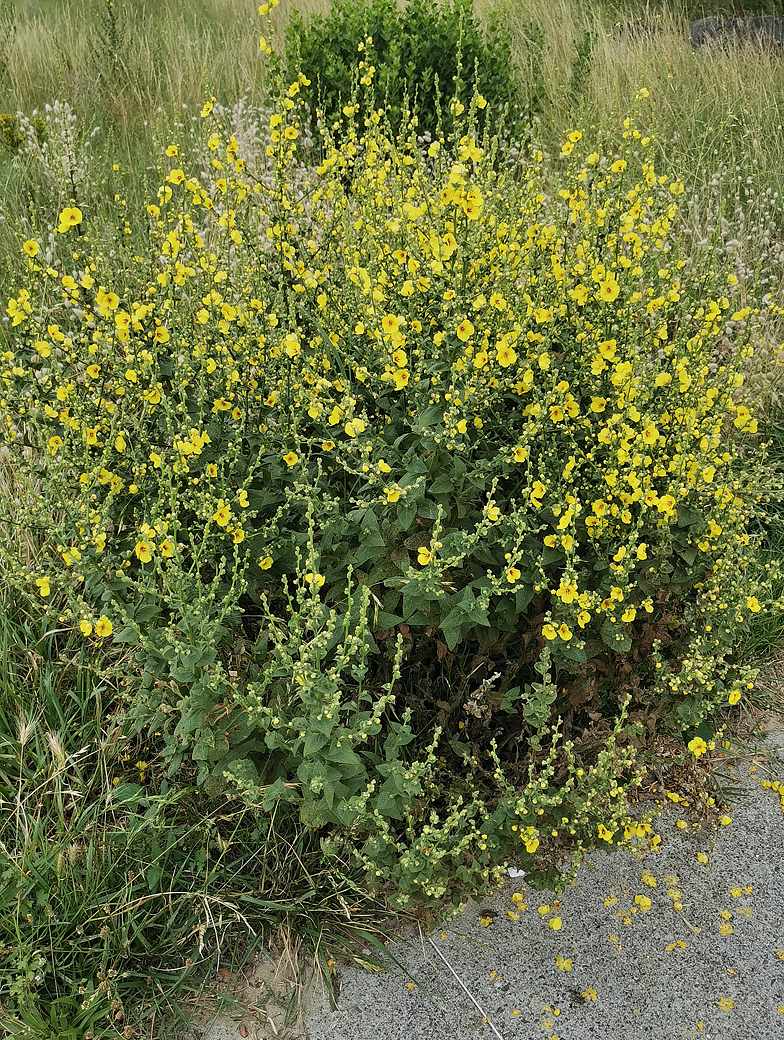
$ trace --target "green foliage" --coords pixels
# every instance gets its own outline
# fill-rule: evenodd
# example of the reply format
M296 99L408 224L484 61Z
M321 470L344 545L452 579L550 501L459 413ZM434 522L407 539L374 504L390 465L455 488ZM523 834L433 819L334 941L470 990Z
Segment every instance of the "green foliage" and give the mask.
M187 1026L186 1004L208 986L220 965L237 971L258 941L294 924L298 937L316 951L318 964L337 951L352 952L352 936L370 944L383 913L344 872L323 868L318 846L303 827L272 826L251 809L196 791L188 769L170 784L153 741L135 740L120 724L110 679L112 661L46 618L35 604L27 604L27 616L5 599L0 617L0 843L5 855L0 868L0 1015L4 1035L27 1040L79 1040L86 1032L105 1039L141 1034L144 1020L176 1017ZM353 905L352 921L345 920L346 899Z
M287 86L269 125L269 170L249 179L236 138L206 129L219 170L202 180L173 165L149 210L148 243L119 276L78 239L85 214L73 205L60 211L54 252L44 267L37 240L27 241L28 277L6 308L19 345L4 355L6 440L26 489L27 522L50 527L48 562L13 568L12 579L29 592L62 597L85 636L132 647L125 694L135 730L158 740L170 775L195 766L197 783L216 793L232 786L261 813L298 820L337 845L400 905L482 889L510 856L547 867L556 838L579 848L601 836L639 837L616 795L638 779L632 742L658 715L677 729L693 729L737 696L753 675L734 656L750 618L775 605L770 574L756 572L748 528L766 476L739 368L748 351L743 337L729 353L721 336L729 318L751 333L762 318L730 300L738 279L718 271L694 279L675 246L681 181L657 174L651 141L628 125L622 154L602 157L574 130L561 148L566 167L553 190L533 149L520 179L509 178L475 138L476 97L450 107L466 114L454 146L435 138L425 159L412 136L395 139L377 111L361 125L349 115L316 170L297 165L305 74ZM629 702L636 722L624 728L617 709ZM601 757L610 738L624 744L614 757Z
M341 118L343 107L355 102L362 118L381 105L386 105L393 132L398 133L411 113L417 116L420 133L453 132L453 114L442 110L441 98L457 93L469 97L477 90L488 100L487 112L498 123L506 105L509 109L508 132L519 135L523 130L509 36L496 13L491 16L484 31L475 17L471 0L448 0L436 4L423 0L409 0L402 9L383 0L335 0L328 15L304 19L294 11L286 28L286 50L283 77L288 82L295 79L300 66L312 82L301 91L310 108L306 124L312 138L319 141L319 120L328 127ZM358 42L364 65L356 71ZM479 113L479 130L485 125L486 113ZM367 89L357 93L358 78Z

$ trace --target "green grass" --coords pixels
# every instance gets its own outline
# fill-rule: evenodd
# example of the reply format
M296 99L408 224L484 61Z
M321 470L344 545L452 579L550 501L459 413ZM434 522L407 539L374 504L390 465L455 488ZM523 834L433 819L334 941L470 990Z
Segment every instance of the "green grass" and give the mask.
M65 1024L106 1037L120 1036L127 1025L142 1030L154 1015L174 1023L187 1021L188 1010L222 967L232 972L256 949L293 932L325 969L327 957L373 943L384 913L338 870L326 870L308 832L284 833L246 807L208 798L180 777L171 784L159 768L154 749L124 737L112 715L118 693L100 679L108 662L91 660L83 645L32 608L25 615L6 603L0 624L0 820L0 846L4 859L0 888L1 1009L11 1002L18 1010L0 1019L6 1031L25 1023L36 1037L56 1036L47 1022L60 1016Z
M233 975L254 951L294 943L302 948L302 968L309 959L329 982L328 959L379 943L393 924L382 905L366 896L337 866L324 866L315 836L305 828L285 829L229 798L213 799L196 789L185 769L172 781L165 774L154 745L126 735L118 720L123 705L122 690L112 679L122 661L88 649L84 641L58 624L55 610L37 602L21 603L5 591L0 599L0 1025L4 1035L49 1040L66 1036L121 1037L127 1027L136 1036L159 1034L162 1022L173 1035L205 1001L216 1007L215 983L221 968ZM3 466L1 523L8 523L14 504L24 492ZM19 556L33 563L39 543L34 534L19 532Z

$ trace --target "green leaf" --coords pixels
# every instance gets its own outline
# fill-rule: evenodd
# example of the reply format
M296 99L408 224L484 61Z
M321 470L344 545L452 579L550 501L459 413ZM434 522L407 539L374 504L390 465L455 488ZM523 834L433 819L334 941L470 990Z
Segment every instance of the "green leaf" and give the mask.
M393 628L405 620L402 616L379 609L378 615L373 617L374 629L377 631L384 631Z
M577 663L586 663L587 657L584 648L571 642L561 642L554 653L559 657ZM629 649L631 646L631 639L629 642Z
M703 514L699 511L687 505L679 503L677 507L678 526L682 527L691 525L700 522L703 518Z
M288 786L282 777L278 777L275 781L264 790L262 801L262 809L267 812L271 811L278 802L296 803L300 800L301 796L298 790L294 787Z
M363 545L368 544L376 546L384 546L385 542L379 524L378 519L372 509L365 509L362 518L360 525Z
M422 410L417 416L412 424L413 432L420 433L443 424L443 406L434 404Z
M556 546L557 547L545 547L542 556L542 562L543 566L548 566L554 563L561 563L566 558L563 549Z
M508 713L516 711L516 705L521 696L521 690L519 686L513 686L503 696L500 705L500 709Z
M330 762L333 762L349 768L341 770L343 777L351 777L365 772L365 768L361 760L353 749L345 731L343 731L342 738L339 742L334 736L331 743L323 757Z
M464 631L470 627L470 621L461 606L457 606L440 622L440 629L444 635L445 641L449 650L454 650L460 641Z
M403 814L400 809L398 801L389 791L385 790L388 780L382 787L374 801L374 808L384 817L398 821L403 819Z
M303 753L304 757L309 758L313 757L323 748L329 743L330 739L329 735L310 728L306 733L303 748Z
M139 642L139 636L137 631L131 626L126 626L113 635L113 642L118 643L131 644L135 644Z
M417 515L424 519L436 520L438 517L438 506L432 499L424 498L418 503L417 511Z
M609 618L605 618L600 631L602 639L606 646L615 652L624 653L628 652L631 648L632 642L631 638L620 623L613 623Z
M406 531L410 528L415 518L417 511L417 505L416 501L401 501L397 503L396 515L401 530Z
M437 495L448 494L452 492L454 487L454 481L448 474L440 474L431 484L428 489L430 495Z

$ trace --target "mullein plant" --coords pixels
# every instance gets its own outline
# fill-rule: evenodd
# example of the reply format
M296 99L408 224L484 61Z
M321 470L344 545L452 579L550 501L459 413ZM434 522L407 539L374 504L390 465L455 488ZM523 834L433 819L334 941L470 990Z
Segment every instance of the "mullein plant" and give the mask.
M48 531L48 552L34 568L15 561L10 538L4 548L13 582L53 603L85 639L137 647L126 681L129 720L159 737L171 772L193 759L200 784L236 790L261 812L294 812L402 904L441 901L494 884L507 861L535 870L592 844L651 841L651 818L633 819L623 797L644 775L631 740L661 715L688 739L711 737L711 718L749 693L755 670L736 661L735 649L757 616L782 606L771 591L776 567L758 568L750 525L772 483L742 371L765 315L743 304L736 275L705 262L685 278L678 234L682 181L657 167L653 141L627 119L620 150L607 154L578 127L565 138L556 170L533 148L514 171L499 160L498 139L475 130L488 102L479 91L447 102L455 132L418 143L416 117L395 137L380 107L359 120L358 92L374 81L372 42L358 45L357 91L324 137L317 165L300 162L305 71L281 85L270 115L263 178L213 119L212 100L202 110L212 176L196 176L171 146L168 173L147 208L149 246L119 271L92 244L88 202L63 207L54 223L52 248L26 240L27 272L6 307L10 331L1 369L0 434L28 488L28 521ZM425 659L437 691L439 669L467 652L497 663L479 695L450 702L415 687Z

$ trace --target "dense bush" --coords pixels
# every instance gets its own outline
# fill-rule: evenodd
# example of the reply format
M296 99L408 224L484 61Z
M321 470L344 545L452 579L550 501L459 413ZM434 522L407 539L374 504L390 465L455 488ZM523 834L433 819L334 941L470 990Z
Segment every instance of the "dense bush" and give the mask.
M519 91L516 91L510 34L502 27L496 14L483 32L470 0L449 0L443 3L430 3L428 0L409 0L402 9L383 0L336 0L327 16L311 16L306 23L295 11L286 29L285 80L287 83L296 79L300 66L312 82L300 91L309 106L306 124L312 138L319 140L317 112L327 127L341 121L344 107L356 102L361 121L380 105L388 104L388 118L396 135L405 123L408 108L419 120L420 133L435 133L440 126L444 133L452 133L454 116L448 110L442 113L441 97L451 98L456 93L469 98L475 90L486 96L496 124L507 104L510 109L509 132L521 134L523 127ZM368 50L359 42L360 59L365 59L357 71L357 42L369 38ZM357 72L364 86L371 86L357 97ZM485 125L485 113L479 113L478 123L480 131Z
M634 745L662 719L704 747L699 723L741 696L752 675L732 655L750 619L772 602L768 575L754 573L748 528L764 475L740 368L757 318L735 297L735 276L704 266L686 282L677 250L679 180L655 170L651 142L628 123L621 155L599 155L576 129L562 146L560 173L533 150L518 178L502 172L494 140L476 143L477 97L452 100L457 137L434 140L424 155L412 132L395 139L380 110L358 124L350 107L317 169L298 166L303 75L287 86L270 121L269 174L250 177L235 142L204 122L217 169L209 183L174 165L149 208L149 245L120 269L91 248L88 213L66 206L51 240L28 240L29 280L7 304L14 345L3 354L3 436L36 504L28 520L51 531L51 558L35 571L17 567L16 580L61 604L85 636L137 647L125 680L130 720L163 743L172 774L191 758L209 790L233 789L262 813L295 813L324 835L325 849L362 866L372 887L386 884L397 905L480 889L509 858L533 875L568 848L646 837L651 826L630 819L622 793L639 780ZM733 345L722 332L730 318L741 338Z

